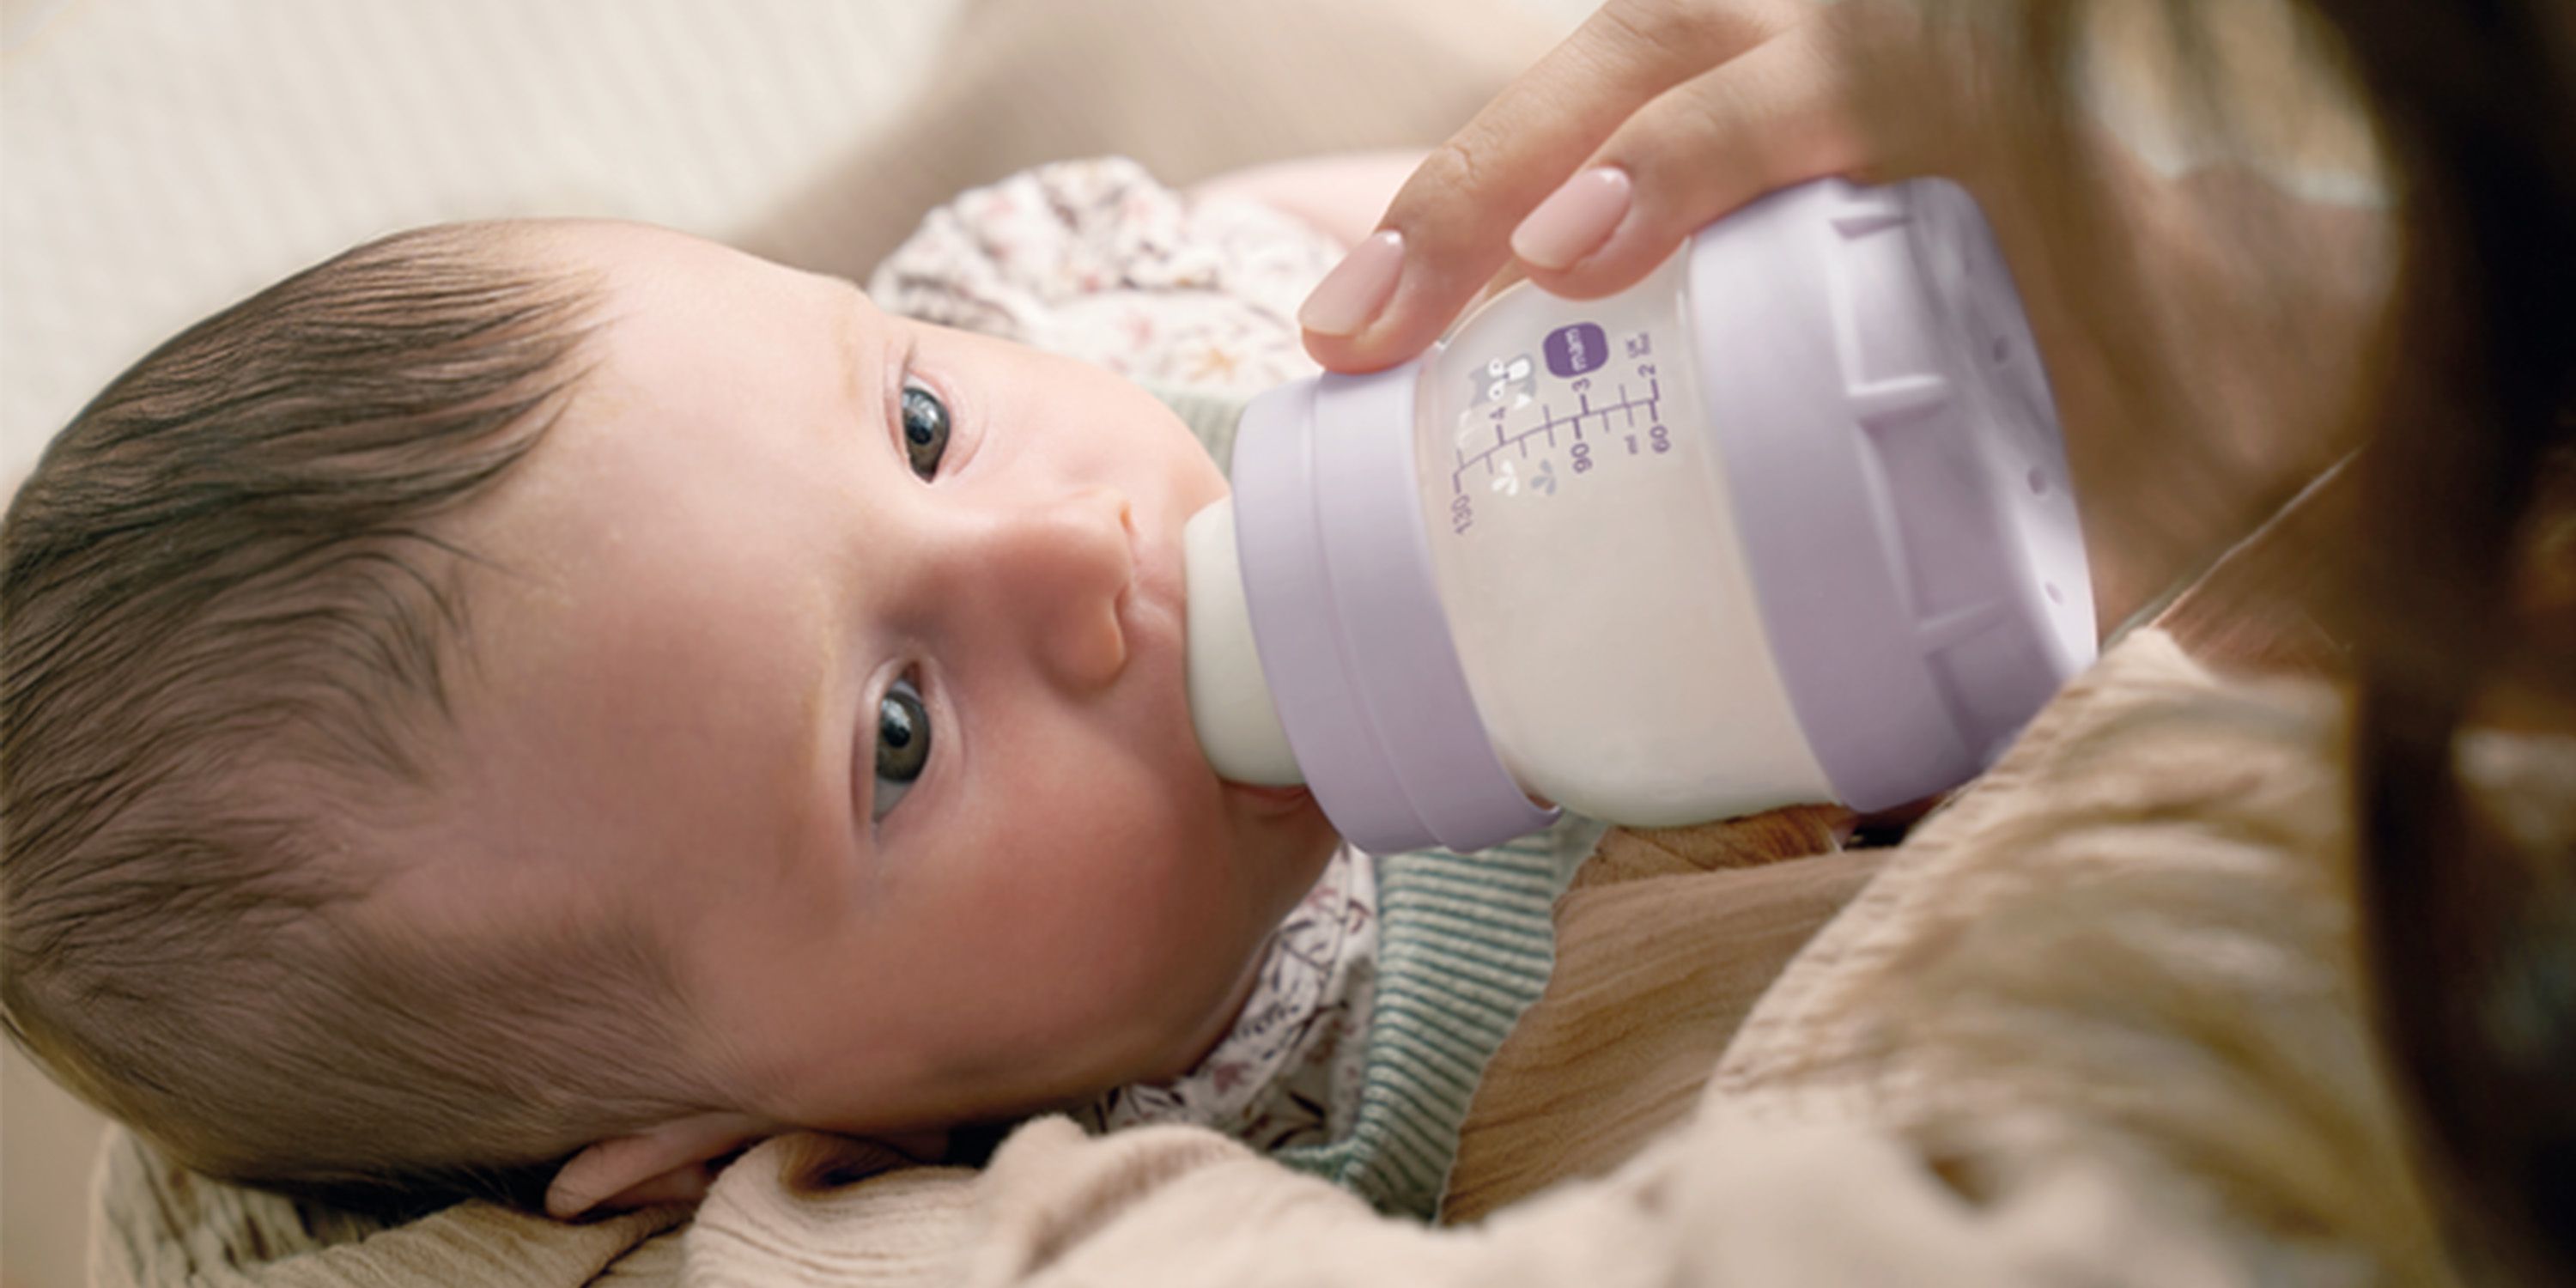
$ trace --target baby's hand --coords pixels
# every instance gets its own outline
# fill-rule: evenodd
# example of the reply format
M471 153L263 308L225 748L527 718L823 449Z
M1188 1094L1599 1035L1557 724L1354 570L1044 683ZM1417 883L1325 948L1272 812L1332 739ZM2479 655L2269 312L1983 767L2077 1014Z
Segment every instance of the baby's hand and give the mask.
M1591 299L1629 286L1665 258L1689 233L1760 194L1801 180L1854 170L1867 158L1845 90L1841 43L1857 21L1884 22L1888 6L1861 0L1823 6L1803 0L1611 0L1570 38L1512 84L1413 173L1378 226L1309 297L1300 315L1307 350L1329 369L1365 372L1406 359L1423 350L1497 272L1507 265L1560 295Z

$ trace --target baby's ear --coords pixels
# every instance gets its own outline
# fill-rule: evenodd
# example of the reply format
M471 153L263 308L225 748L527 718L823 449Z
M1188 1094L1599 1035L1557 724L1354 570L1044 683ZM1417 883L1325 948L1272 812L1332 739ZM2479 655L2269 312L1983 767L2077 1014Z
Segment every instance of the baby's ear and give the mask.
M577 1154L557 1173L546 1194L546 1212L557 1219L572 1220L595 1210L627 1210L667 1203L694 1202L704 1196L717 1169L713 1164L771 1133L762 1123L748 1116L731 1113L702 1113L594 1144Z

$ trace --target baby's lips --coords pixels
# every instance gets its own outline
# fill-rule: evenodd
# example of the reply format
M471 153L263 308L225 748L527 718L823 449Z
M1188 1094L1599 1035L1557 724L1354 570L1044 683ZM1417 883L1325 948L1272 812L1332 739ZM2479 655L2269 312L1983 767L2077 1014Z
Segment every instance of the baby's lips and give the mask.
M1304 785L1265 786L1242 783L1220 779L1224 789L1245 799L1266 813L1284 814L1307 808L1311 803L1311 793Z

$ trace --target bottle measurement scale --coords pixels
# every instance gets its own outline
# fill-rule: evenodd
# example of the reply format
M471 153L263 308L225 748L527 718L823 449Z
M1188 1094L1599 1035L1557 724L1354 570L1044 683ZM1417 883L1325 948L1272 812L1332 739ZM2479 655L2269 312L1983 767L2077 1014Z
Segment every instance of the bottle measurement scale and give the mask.
M1449 425L1448 442L1425 435L1416 460L1428 482L1448 474L1446 514L1433 518L1435 545L1504 546L1516 561L1537 553L1520 548L1529 536L1505 532L1528 523L1609 520L1629 506L1671 504L1714 483L1692 439L1701 401L1694 393L1686 325L1687 257L1676 255L1628 292L1591 303L1569 318L1565 304L1532 290L1499 296L1450 342L1457 352L1447 373L1427 373L1420 396L1434 424Z
M1602 814L1603 794L1568 781L1567 763L1615 787L1617 817L1680 821L1705 783L1702 754L1710 747L1798 747L1794 715L1740 678L1771 672L1746 571L1736 551L1723 468L1711 446L1689 333L1687 257L1678 254L1628 293L1576 307L1531 290L1499 296L1451 341L1454 366L1425 373L1419 397L1446 432L1416 438L1418 474L1447 504L1423 506L1436 582L1481 713L1507 768L1541 794ZM1827 790L1810 759L1772 754L1744 780L1784 801ZM1568 607L1597 601L1652 628L1615 626L1617 615Z
M1547 402L1534 403L1536 422L1513 430L1513 407L1499 406L1481 414L1473 408L1460 414L1450 512L1453 535L1463 535L1473 526L1475 498L1470 493L1471 475L1480 489L1508 499L1525 493L1551 498L1568 479L1589 474L1606 458L1642 456L1672 452L1671 430L1663 420L1663 383L1653 356L1652 334L1641 332L1624 338L1629 376L1644 383L1639 393L1625 379L1612 386L1610 402L1595 407L1591 399L1601 381L1591 376L1578 376L1565 383L1578 406L1561 418ZM1532 443L1543 436L1549 454L1562 450L1568 467L1560 474L1555 455L1541 455L1531 464ZM1502 377L1510 367L1498 360L1487 365ZM1470 454L1489 428L1492 439Z

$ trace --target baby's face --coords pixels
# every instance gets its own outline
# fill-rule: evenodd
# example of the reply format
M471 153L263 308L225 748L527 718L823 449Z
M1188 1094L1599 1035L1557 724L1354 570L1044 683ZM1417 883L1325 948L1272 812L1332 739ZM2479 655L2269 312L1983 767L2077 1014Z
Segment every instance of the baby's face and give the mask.
M534 935L567 923L639 923L676 948L672 967L702 1033L688 1058L740 1091L738 1109L788 1124L866 1131L967 1119L1186 1069L1228 1024L1264 937L1319 875L1332 835L1305 796L1222 784L1198 753L1184 701L1179 531L1226 483L1183 425L1150 396L1106 372L1018 346L889 317L851 288L666 231L569 224L546 233L554 252L609 284L595 367L547 438L453 533L494 567L474 574L455 713L461 736L419 853L390 889L389 914L471 935Z

